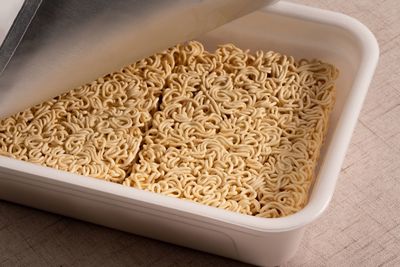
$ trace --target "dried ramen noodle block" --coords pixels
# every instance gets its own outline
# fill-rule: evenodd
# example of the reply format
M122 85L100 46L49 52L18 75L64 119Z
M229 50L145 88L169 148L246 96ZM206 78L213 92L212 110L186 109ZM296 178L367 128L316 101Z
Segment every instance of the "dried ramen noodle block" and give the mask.
M337 72L333 66L317 61L305 61L295 62L293 58L276 53L258 51L253 55L232 45L223 45L213 53L205 52L201 44L194 42L176 47L170 51L174 56L176 66L166 81L166 87L163 92L160 110L154 114L151 128L144 139L143 148L139 153L139 162L135 164L129 178L123 184L146 190L251 215L266 217L277 217L289 215L301 209L306 204L307 198L320 148L327 128L328 116L334 102L334 82Z
M151 122L152 115L157 108L160 94L165 82L165 76L170 74L170 70L161 64L162 54L158 54L138 62L83 86L0 121L0 154L62 170L121 183L129 173L138 151L144 134Z
M207 52L199 42L190 42L184 45L179 45L138 62L63 95L0 121L0 154L76 173L99 178L146 190L250 215L269 217L287 216L303 208L306 203L321 145L327 130L328 117L334 103L336 68L323 62L302 60L296 62L293 58L273 52L258 51L252 54L229 44L220 46L214 53Z

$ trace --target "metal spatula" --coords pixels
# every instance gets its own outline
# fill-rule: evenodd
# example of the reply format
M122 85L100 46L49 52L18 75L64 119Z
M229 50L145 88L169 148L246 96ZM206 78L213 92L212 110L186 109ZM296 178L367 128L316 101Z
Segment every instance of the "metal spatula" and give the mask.
M0 117L4 117L41 102L135 61L176 44L196 37L219 26L275 1L269 0L125 0L25 0L0 48Z

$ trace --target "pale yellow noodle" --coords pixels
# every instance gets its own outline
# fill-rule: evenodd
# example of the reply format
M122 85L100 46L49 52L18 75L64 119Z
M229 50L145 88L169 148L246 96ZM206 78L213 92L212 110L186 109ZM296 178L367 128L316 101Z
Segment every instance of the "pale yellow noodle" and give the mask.
M335 67L317 60L301 60L296 62L293 58L271 51L244 51L231 44L222 45L213 53L206 51L201 43L192 41L151 56L64 94L0 121L0 154L62 170L102 179L145 190L249 215L264 217L279 217L289 215L303 208L306 204L319 154L327 129L328 117L334 103L337 72Z

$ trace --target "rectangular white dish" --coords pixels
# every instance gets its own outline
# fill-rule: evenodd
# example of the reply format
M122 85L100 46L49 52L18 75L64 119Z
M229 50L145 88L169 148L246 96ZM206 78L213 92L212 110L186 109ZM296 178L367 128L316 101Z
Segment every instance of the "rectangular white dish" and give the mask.
M284 218L270 219L248 216L123 186L0 156L0 199L6 200L77 218L110 227L232 258L257 265L280 265L294 255L300 242L305 227L319 217L329 204L348 145L378 60L379 50L376 40L370 31L358 21L345 15L286 2L279 2L215 30L200 38L207 48L212 49L218 44L231 42L242 48L273 50L301 58L318 58L336 65L341 72L337 83L337 98L335 107L331 117L328 135L322 151L316 180L307 207L295 214Z

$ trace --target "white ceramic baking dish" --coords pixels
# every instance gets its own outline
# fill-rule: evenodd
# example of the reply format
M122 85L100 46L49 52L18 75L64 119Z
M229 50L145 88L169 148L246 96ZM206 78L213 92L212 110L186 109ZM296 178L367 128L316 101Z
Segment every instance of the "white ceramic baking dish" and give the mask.
M332 197L340 169L354 128L378 60L379 50L376 40L369 30L358 21L345 15L286 2L281 2L226 25L200 38L211 49L221 43L232 42L243 48L273 50L292 55L296 57L317 58L333 63L340 69L340 75L337 85L337 102L331 118L328 136L321 155L317 176L308 205L296 214L284 218L268 219L243 215L186 201L134 189L92 178L85 177L0 156L0 198L6 200L77 218L133 233L213 253L258 265L279 265L292 257L298 247L305 227L319 217L328 205Z

